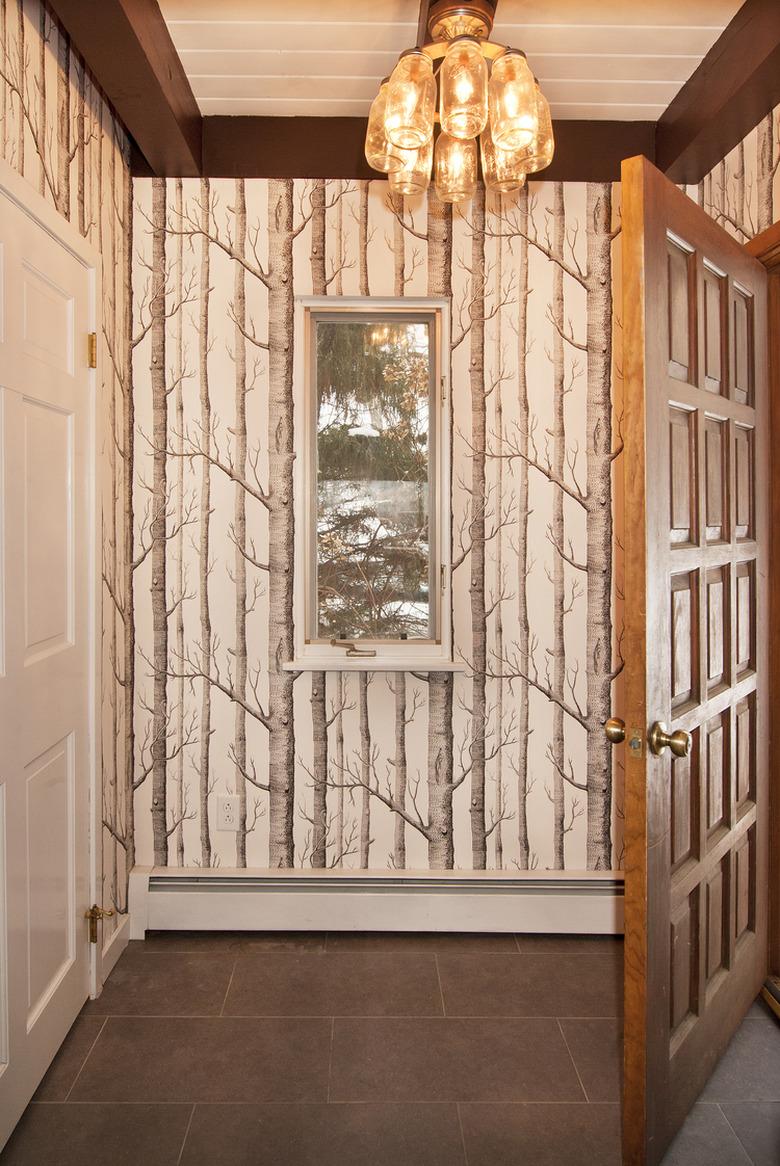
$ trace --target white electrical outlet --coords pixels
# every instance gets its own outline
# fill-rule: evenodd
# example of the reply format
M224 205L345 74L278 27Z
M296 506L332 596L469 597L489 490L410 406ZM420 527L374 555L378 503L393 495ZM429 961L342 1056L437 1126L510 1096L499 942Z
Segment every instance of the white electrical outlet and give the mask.
M222 831L235 831L238 826L238 799L236 795L217 796L217 816L216 829Z

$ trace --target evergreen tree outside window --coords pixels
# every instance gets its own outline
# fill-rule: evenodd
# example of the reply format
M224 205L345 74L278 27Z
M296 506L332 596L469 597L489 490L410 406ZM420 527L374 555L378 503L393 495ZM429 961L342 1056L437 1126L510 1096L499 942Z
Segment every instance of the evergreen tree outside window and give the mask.
M305 379L295 431L303 437L296 483L298 538L305 594L297 610L299 655L304 660L353 661L408 661L409 668L450 661L449 608L447 560L449 525L446 486L449 399L442 358L446 306L435 301L341 301L305 300L299 346L304 352L296 372Z

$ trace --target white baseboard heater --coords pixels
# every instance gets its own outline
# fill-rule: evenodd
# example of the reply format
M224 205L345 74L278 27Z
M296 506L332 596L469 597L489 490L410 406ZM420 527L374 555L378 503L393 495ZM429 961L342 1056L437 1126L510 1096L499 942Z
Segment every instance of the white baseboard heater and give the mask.
M177 870L135 867L130 876L131 939L142 939L147 930L219 930L508 932L594 934L620 934L623 930L623 872L592 872L574 875L563 872L440 872L309 872Z

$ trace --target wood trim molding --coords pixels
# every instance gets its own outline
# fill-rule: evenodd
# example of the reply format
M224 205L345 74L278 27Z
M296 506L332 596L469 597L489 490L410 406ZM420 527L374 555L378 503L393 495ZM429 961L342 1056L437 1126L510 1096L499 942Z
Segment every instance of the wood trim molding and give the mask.
M769 567L770 583L769 707L776 710L780 696L780 567L780 241L774 255L773 265L769 267L769 307L770 467L769 500L770 545ZM779 733L775 715L769 717L770 729L770 881L769 906L769 972L780 976L780 761L777 755ZM780 240L780 223L773 228Z
M420 46L426 43L427 35L429 11L431 6L432 0L420 0L416 45Z
M673 182L695 184L737 145L780 100L780 4L775 0L747 0L742 6L656 124L656 164Z
M766 267L769 272L780 273L780 220L766 230L746 243L745 248L749 253Z
M770 581L769 656L769 700L771 708L776 708L780 698L780 560L780 221L746 243L745 249L765 266L769 274L769 325L770 455L769 506L770 546L769 576ZM770 848L769 945L769 972L775 975L780 974L780 761L778 757L778 731L774 718L770 716Z
M181 61L175 49L157 0L50 0L51 9L66 30L154 174L170 176L197 176L201 170L201 142L202 118Z
M203 176L259 178L269 177L365 179L382 179L367 165L364 155L366 119L342 117L239 117L212 116L203 118ZM575 181L619 181L622 158L640 153L653 160L655 123L650 122L560 121L555 124L556 152L553 164L538 176L540 180Z

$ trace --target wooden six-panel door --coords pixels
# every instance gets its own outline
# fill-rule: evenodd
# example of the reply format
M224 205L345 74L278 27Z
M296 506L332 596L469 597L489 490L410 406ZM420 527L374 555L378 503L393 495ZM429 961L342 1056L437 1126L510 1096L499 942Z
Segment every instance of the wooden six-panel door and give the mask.
M768 408L767 395L766 278L762 266L642 157L622 164L626 521L626 708L626 927L624 1157L627 1166L658 1163L759 989L766 973L767 883L767 528L766 521ZM650 745L655 722L676 736L677 758L668 745L657 756Z

